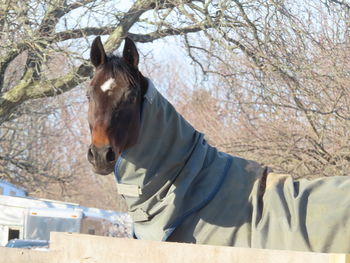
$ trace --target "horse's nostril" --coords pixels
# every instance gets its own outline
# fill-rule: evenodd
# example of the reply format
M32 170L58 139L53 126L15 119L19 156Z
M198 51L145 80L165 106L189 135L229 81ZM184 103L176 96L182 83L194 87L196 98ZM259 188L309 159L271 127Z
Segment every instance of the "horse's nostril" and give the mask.
M94 157L93 151L92 151L91 147L89 147L88 152L88 159L90 162L93 161Z
M112 149L113 148L109 148L107 152L106 157L107 162L114 162L116 160L116 156Z

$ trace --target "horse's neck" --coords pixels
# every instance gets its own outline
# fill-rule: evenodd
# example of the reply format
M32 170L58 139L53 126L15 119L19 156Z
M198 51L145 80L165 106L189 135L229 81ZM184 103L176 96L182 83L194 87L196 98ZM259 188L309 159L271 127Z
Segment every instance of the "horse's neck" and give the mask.
M127 171L123 171L125 178L133 178L128 183L132 184L137 182L130 182L137 178L141 180L143 184L148 182L154 176L160 176L165 180L173 175L168 172L171 171L175 174L179 172L191 153L198 140L201 135L186 121L182 117L168 101L157 91L149 80L146 78L148 89L144 97L144 101L142 109L142 122L138 141L136 145L123 153L123 158L129 163Z

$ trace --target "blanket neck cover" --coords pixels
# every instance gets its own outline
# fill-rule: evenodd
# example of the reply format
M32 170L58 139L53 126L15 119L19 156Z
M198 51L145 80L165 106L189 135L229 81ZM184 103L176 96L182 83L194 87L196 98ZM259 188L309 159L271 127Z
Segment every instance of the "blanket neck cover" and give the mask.
M232 163L232 157L224 153L219 152L205 142L204 135L193 128L155 88L150 80L148 90L146 94L142 110L142 121L139 139L136 146L124 152L117 162L115 172L118 183L118 190L123 193L129 208L129 212L134 220L135 235L139 238L153 240L166 240L169 236L184 219L207 204L216 194L224 180ZM209 166L217 172L211 174L207 172Z
M311 181L305 180L296 181L288 175L268 173L266 168L255 162L232 156L218 151L206 143L203 135L192 127L155 88L150 80L148 89L144 99L141 120L141 128L137 144L123 153L116 163L115 172L119 193L124 196L131 216L134 222L134 233L137 238L149 240L164 240L217 245L309 251L349 253L350 249L350 179L345 177L328 177Z

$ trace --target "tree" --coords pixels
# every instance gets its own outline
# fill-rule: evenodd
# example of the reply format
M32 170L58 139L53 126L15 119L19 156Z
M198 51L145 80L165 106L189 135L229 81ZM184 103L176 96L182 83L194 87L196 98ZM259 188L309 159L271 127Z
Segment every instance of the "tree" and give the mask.
M175 1L159 0L136 0L127 11L119 10L117 1L99 0L77 0L73 1L63 0L29 1L5 0L0 9L0 41L1 45L0 72L0 124L17 116L16 112L25 101L61 94L83 83L92 75L92 68L90 64L83 56L84 49L88 49L90 37L98 35L108 36L105 45L106 52L112 52L116 50L125 36L128 35L137 42L149 42L172 35L181 35L191 32L197 32L212 26L213 21L208 22L204 19L197 22L189 20L183 14L207 4L202 1L180 0ZM64 55L66 59L60 69L50 67L50 62L57 54ZM144 28L143 33L132 33L128 31L135 27ZM20 59L24 62L12 69L11 65Z
M186 43L189 54L199 66L205 74L216 74L216 97L218 105L228 113L225 123L230 123L231 137L223 146L229 152L262 162L273 167L276 171L292 174L296 177L307 177L338 175L348 175L350 160L349 129L349 93L350 89L349 80L349 4L345 1L234 1L220 2L222 14L230 25L222 25L204 32L208 40L206 46L193 39L186 37Z
M107 52L115 52L126 35L138 42L145 43L169 36L201 31L210 26L205 20L195 24L184 16L181 11L205 5L202 1L181 0L177 1L155 0L138 0L126 9L124 4L109 0L47 0L43 1L33 0L26 1L6 0L0 5L0 142L0 177L25 186L30 191L49 190L49 186L60 185L58 191L64 191L69 186L77 185L75 178L89 174L84 163L86 142L81 143L72 134L70 125L77 125L73 120L64 121L66 110L72 114L71 110L78 104L67 96L66 101L58 103L55 96L85 85L94 71L87 59L91 40L98 35L106 36L105 47ZM75 154L80 158L71 158L69 153ZM78 101L82 96L74 96ZM72 191L67 191L66 195L71 195ZM133 33L129 32L133 27Z
M38 107L38 103L50 106L50 97L84 87L93 70L88 60L89 45L96 35L103 35L106 52L114 52L127 34L136 42L145 43L175 35L182 38L189 57L201 71L197 80L203 77L203 81L194 82L199 88L207 85L206 90L186 91L186 97L176 93L174 102L196 126L207 133L211 142L223 150L262 162L273 167L277 171L289 173L297 176L334 175L346 175L350 164L349 129L349 18L349 2L342 0L313 1L299 0L224 0L220 1L204 0L137 0L129 7L107 0L63 0L31 1L5 0L0 9L0 116L1 132L0 162L3 169L2 173L12 175L23 169L26 173L24 177L37 173L55 179L55 174L47 175L57 169L64 171L56 179L70 183L69 169L82 175L87 172L78 165L75 170L65 166L65 155L48 159L50 149L43 151L47 144L55 139L53 134L67 135L67 126L76 124L61 125L59 121L65 110L75 104L74 100L62 104L63 108L52 103L50 107ZM170 69L179 71L173 81L178 82L185 73L176 65L170 65ZM80 145L58 138L63 144L83 149L84 143ZM31 123L32 130L16 130L27 123ZM218 126L224 136L218 136ZM185 81L183 87L188 87L190 83ZM40 150L30 148L37 144ZM83 150L79 151L79 156L83 156ZM40 143L35 138L42 138Z

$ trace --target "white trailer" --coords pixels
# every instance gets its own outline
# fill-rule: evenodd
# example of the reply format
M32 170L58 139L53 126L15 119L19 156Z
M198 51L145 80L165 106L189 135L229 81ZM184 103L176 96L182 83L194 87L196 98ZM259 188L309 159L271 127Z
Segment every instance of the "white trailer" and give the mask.
M51 200L17 197L0 195L0 246L4 246L9 240L14 239L48 240L51 231L60 232L72 232L92 234L106 236L111 236L115 223L115 219L122 214L114 211L105 210L80 206L79 204L69 203Z

